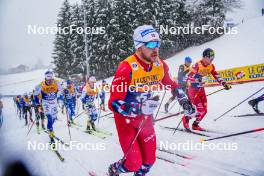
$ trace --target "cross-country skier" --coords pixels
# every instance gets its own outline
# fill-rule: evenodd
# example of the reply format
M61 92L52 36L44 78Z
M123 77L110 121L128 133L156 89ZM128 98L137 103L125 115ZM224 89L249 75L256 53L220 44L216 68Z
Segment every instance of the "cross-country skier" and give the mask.
M20 106L19 102L20 98L20 95L18 95L15 97L15 101L17 109L17 113L19 116L19 118L21 113L20 112Z
M101 99L100 105L100 109L103 111L105 111L105 89L107 85L106 81L104 80L102 80L101 91L100 89L99 95L100 101Z
M190 67L192 62L192 59L188 56L186 57L185 58L185 63L179 66L178 75L178 83L184 92L187 94L188 85L187 84L187 76L190 71ZM168 113L168 108L170 103L175 100L176 96L175 94L172 94L172 96L165 105L165 112Z
M61 84L56 80L54 80L54 73L50 70L45 72L45 80L40 83L40 84L36 86L34 94L34 97L37 104L41 103L44 111L44 113L48 120L47 127L48 131L49 129L49 134L51 146L53 149L55 146L55 142L54 138L55 136L53 128L53 124L57 116L57 95L62 91Z
M256 113L260 114L261 113L258 108L258 103L264 100L264 94L263 94L257 98L253 99L248 102L249 104L253 109Z
M66 112L69 119L67 120L69 120L68 124L74 123L73 119L74 119L75 114L76 102L76 90L74 85L71 80L67 80L66 83L67 85L65 89L64 88L62 93L64 97L64 101L66 109Z
M202 55L203 57L200 61L196 62L192 67L187 79L190 81L190 85L188 88L188 95L191 101L196 107L197 112L196 116L196 120L194 121L192 125L192 129L195 130L203 131L204 129L199 126L199 124L206 114L207 112L207 98L205 92L204 85L207 79L207 78L210 74L215 78L217 82L223 86L226 90L228 90L232 87L224 81L216 71L214 64L211 62L214 60L215 54L213 50L209 48L208 48L204 50ZM184 128L189 130L190 129L189 125L189 121L191 117L184 115L182 119Z
M21 119L23 115L23 96L22 95L18 95L16 100L17 102L18 112L19 118L21 121Z
M95 84L96 82L96 78L93 76L91 76L88 80L88 81L84 88L83 89L81 97L82 103L83 103L88 114L87 127L86 129L88 133L89 133L93 132L90 130L92 130L96 131L95 124L94 122L97 120L97 116L98 116L97 110L94 102L98 95L98 89Z
M195 113L195 110L191 103L188 99L184 92L176 82L171 80L169 73L169 68L165 62L159 57L159 48L161 44L159 35L153 27L149 25L143 25L135 29L133 37L136 50L135 54L130 56L120 63L118 67L112 82L110 94L109 107L114 113L114 117L120 144L124 154L123 159L110 165L108 170L110 176L117 176L122 173L134 172L134 176L143 176L147 174L154 163L156 159L156 137L153 124L153 114L158 105L158 97L153 95L153 91L161 85L169 85L177 95L179 101L186 113L190 115ZM131 146L132 140L134 142Z
M44 115L43 109L41 103L37 103L34 96L35 90L33 90L31 97L32 106L33 106L35 114L36 122L37 131L39 131L39 123L40 125L39 121L41 120L41 126L43 130L45 130L44 119L45 116ZM41 99L40 96L39 94L39 99Z
M33 122L32 115L31 107L31 103L30 96L29 97L27 93L25 93L22 100L23 106L22 104L23 109L23 113L25 120L25 125L28 125L28 112L29 114L29 118L31 122Z

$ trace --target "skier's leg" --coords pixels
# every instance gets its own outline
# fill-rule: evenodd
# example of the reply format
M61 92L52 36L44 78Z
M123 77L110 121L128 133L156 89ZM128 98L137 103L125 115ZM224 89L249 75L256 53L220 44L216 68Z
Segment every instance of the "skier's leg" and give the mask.
M199 104L198 98L200 96L196 94L199 94L199 90L201 89L190 86L188 89L189 95L189 99L192 103L192 104L196 106L197 109L197 105ZM183 125L185 129L190 129L189 124L189 120L192 118L184 115L182 119Z
M194 122L192 126L192 129L197 130L205 130L203 129L199 126L199 124L205 116L207 113L207 99L204 88L199 88L201 89L196 97L193 98L195 98L194 103L194 104L196 107L197 112L196 116L196 120Z
M141 176L147 174L152 166L156 160L156 138L155 131L153 125L152 119L150 118L148 118L140 133L138 137L139 146L141 151L142 159L142 163L143 163L139 169L139 170L136 171L134 175L137 176Z
M138 129L134 127L132 123L127 123L125 119L124 118L116 117L115 116L115 121L119 139L120 144L124 154L126 154L129 148L131 147L124 162L120 167L125 169L126 171L135 172L141 167L142 163L142 155L140 149L139 143L138 142L138 138L132 146L130 146L132 141L134 138L136 134Z
M25 125L29 124L28 123L27 115L27 111L26 107L23 107L23 114L25 121Z
M33 123L32 115L32 111L31 107L28 107L28 110L30 117L29 117L31 122Z

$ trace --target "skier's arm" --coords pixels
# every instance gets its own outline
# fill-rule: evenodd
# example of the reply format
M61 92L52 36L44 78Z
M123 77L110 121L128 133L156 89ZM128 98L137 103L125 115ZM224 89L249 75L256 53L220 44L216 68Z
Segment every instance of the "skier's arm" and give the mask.
M40 101L39 96L41 92L41 84L40 84L35 87L34 96L34 100L38 106L39 104L40 106Z
M213 64L213 68L211 72L212 76L215 78L218 83L222 84L223 80L220 75L216 72L215 66Z
M117 69L117 70L113 79L112 84L110 88L110 98L108 104L110 110L119 113L124 113L121 109L126 107L124 100L126 96L128 87L126 86L130 85L131 79L131 73L132 71L128 63L126 62L122 62Z
M231 85L228 84L224 81L223 80L220 75L216 72L215 66L213 64L213 68L211 72L212 76L216 79L218 83L222 85L226 90L228 90L232 88Z

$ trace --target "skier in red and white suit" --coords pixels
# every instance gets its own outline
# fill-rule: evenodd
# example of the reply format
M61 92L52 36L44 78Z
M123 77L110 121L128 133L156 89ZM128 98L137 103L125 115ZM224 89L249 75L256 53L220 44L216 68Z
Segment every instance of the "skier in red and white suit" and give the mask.
M149 172L156 159L156 137L153 124L153 114L159 103L158 100L158 96L154 96L152 91L146 91L151 89L154 90L162 84L165 85L170 85L177 95L178 100L183 107L186 114L191 115L195 114L195 109L184 92L180 89L179 85L170 78L169 73L169 69L166 63L159 58L159 49L161 42L158 34L152 26L148 25L144 25L135 29L133 37L136 50L136 52L120 63L115 74L111 87L111 91L109 103L109 109L113 111L120 144L124 154L124 157L119 161L113 164L111 164L108 171L110 176L117 176L122 173L133 172L135 176L142 176ZM136 139L135 137L139 129L141 123L143 123L142 127ZM135 142L131 145L134 138Z
M196 115L196 119L193 123L192 125L192 129L195 130L203 131L204 129L199 126L199 124L206 114L207 112L207 99L204 87L204 85L206 81L208 76L211 74L216 80L218 82L227 90L231 88L232 87L225 82L224 82L220 75L216 72L214 64L212 64L215 55L213 50L209 48L205 50L204 50L202 59L193 65L187 79L188 80L190 81L190 85L188 89L188 95L191 101L196 107L197 112ZM189 130L189 121L191 117L184 115L183 118L183 124L184 128Z

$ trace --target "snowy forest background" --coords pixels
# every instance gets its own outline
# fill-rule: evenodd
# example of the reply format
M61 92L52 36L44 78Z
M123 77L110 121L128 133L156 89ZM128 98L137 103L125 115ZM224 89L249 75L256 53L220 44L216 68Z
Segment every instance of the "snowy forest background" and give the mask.
M235 8L241 8L240 0L150 0L86 0L82 0L83 4L70 4L68 0L65 0L58 14L57 21L57 26L64 27L68 27L73 24L79 27L84 27L84 7L86 14L86 23L89 28L104 27L106 33L100 34L87 34L87 45L90 69L90 75L94 75L98 78L105 78L113 75L119 63L134 52L134 47L132 37L133 31L137 26L145 24L153 25L158 31L160 25L168 26L170 27L192 25L196 26L209 25L215 27L219 27L223 26L227 12ZM55 71L60 78L68 78L74 74L86 75L86 63L84 34L78 34L76 31L68 34L57 33L54 42L53 62L55 66ZM190 35L179 35L171 34L161 35L162 43L160 50L161 57L165 59L188 47L198 45L219 37L218 34L213 35L206 33L203 35L194 34Z

